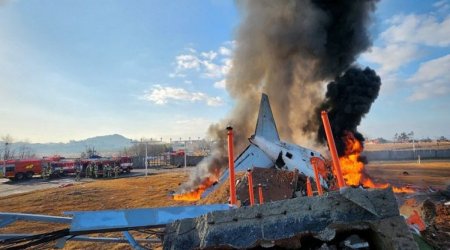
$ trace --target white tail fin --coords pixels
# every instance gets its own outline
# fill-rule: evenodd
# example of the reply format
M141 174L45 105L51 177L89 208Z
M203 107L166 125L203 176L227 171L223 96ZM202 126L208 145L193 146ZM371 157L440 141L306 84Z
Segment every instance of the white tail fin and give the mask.
M256 127L255 134L256 135L260 136L270 141L278 141L280 140L276 126L273 116L268 97L267 95L263 93L262 96L260 106L257 123Z

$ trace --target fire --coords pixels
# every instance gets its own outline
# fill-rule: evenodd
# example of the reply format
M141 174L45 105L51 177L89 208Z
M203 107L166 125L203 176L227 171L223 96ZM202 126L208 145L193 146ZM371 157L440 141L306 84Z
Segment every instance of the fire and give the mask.
M184 193L180 194L175 194L173 195L173 199L179 201L196 201L200 200L201 196L204 191L218 181L216 177L207 177L198 187L189 192Z
M351 132L347 132L343 138L346 146L345 151L345 155L340 157L339 160L343 177L347 185L353 186L357 186L361 185L367 188L385 188L390 185L386 183L374 183L370 177L365 171L365 167L363 162L361 161L360 156L364 148L360 141ZM393 191L396 193L413 193L414 190L408 187L393 187Z
M413 189L409 187L397 187L393 186L392 188L393 188L394 193L413 193L415 192L414 189Z

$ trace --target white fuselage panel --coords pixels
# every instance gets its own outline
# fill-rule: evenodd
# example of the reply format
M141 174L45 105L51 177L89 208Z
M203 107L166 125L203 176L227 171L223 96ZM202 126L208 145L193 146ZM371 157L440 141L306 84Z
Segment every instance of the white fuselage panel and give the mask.
M315 177L313 168L310 159L312 157L317 157L322 158L321 154L318 152L310 150L294 144L287 143L280 141L275 142L269 141L262 137L256 135L251 138L250 142L259 148L275 163L279 157L281 151L281 157L287 169L292 171L296 169L302 174L314 179ZM319 176L322 186L328 187L327 183Z

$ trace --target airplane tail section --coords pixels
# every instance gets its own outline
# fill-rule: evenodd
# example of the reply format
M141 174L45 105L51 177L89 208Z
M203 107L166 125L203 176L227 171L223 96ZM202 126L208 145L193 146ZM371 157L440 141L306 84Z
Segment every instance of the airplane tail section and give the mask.
M255 135L260 136L270 141L278 141L280 140L276 126L273 116L268 97L267 95L263 93L262 96L260 106L257 123L255 133Z

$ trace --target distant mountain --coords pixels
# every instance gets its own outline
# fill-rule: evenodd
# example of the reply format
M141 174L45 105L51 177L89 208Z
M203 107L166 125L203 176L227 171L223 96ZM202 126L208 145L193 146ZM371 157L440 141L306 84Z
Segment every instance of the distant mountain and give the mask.
M81 153L86 151L87 148L93 148L101 155L110 155L124 149L124 147L131 147L131 139L130 139L118 134L98 136L79 141L73 140L67 143L34 143L14 142L11 146L11 150L19 151L21 147L25 146L30 148L38 156L44 156L59 155L69 157L80 156Z

